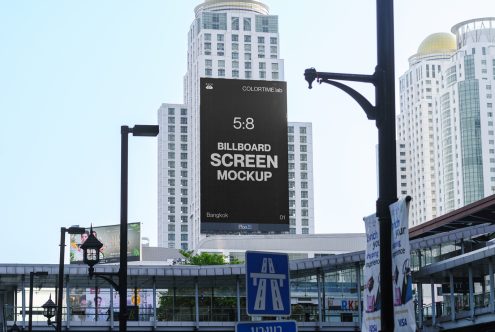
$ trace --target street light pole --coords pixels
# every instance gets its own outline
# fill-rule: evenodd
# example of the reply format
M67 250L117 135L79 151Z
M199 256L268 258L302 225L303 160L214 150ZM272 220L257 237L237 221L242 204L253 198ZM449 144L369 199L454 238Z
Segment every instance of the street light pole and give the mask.
M305 77L311 89L314 80L320 83L324 82L337 87L347 93L356 100L363 109L370 120L375 120L378 131L378 185L379 196L376 203L376 215L380 225L380 277L381 331L394 331L394 320L392 282L391 231L391 218L389 206L397 200L396 168L395 98L394 40L393 0L376 0L377 34L377 65L373 75L364 75L322 72L317 72L315 68L306 69ZM375 87L375 107L366 98L354 89L334 80L354 81L372 83Z
M135 125L132 129L127 126L121 126L121 203L120 210L120 257L119 280L119 332L126 332L127 328L127 320L128 316L127 305L127 263L128 219L128 134L131 133L135 136L141 136L154 137L158 135L159 131L159 126L155 125Z
M67 232L70 234L81 234L85 232L85 228L74 226L67 228L61 226L60 243L59 263L58 284L57 301L56 306L57 304L56 323L56 331L61 332L62 311L63 293L64 264L65 244L65 233Z
M127 258L128 220L128 140L128 135L131 129L127 126L121 126L121 190L120 213L120 257L119 280L119 332L125 332L127 328Z

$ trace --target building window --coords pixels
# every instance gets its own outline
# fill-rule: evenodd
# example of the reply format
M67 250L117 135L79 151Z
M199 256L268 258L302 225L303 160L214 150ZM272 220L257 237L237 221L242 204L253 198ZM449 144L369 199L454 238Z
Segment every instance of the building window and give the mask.
M173 108L168 108L168 115L174 115L175 113L175 109Z
M171 124L175 124L175 118L173 117L168 117L168 123Z
M271 65L271 69L274 71L278 71L279 67L279 64L277 63L272 63Z
M250 79L251 77L251 71L245 71L245 78Z
M232 42L237 42L239 39L237 34L232 34L232 37L231 35Z
M168 140L170 141L174 141L175 139L175 135L173 134L168 134Z
M212 69L210 68L205 68L205 75L208 76L212 76Z
M307 146L305 145L301 145L300 147L300 151L303 152L307 152Z
M294 133L294 127L293 126L289 126L288 129L288 133Z
M299 129L299 133L302 134L306 134L306 128L304 127L300 127Z
M205 33L204 36L204 40L207 41L211 41L211 34L209 33Z
M174 159L175 157L175 153L173 152L168 152L168 159Z
M276 80L279 79L279 73L277 72L272 72L272 79Z
M188 129L187 131L187 126L181 126L181 133L187 133Z
M245 35L244 38L244 42L246 43L250 43L251 41L251 36L249 35Z
M270 53L272 54L276 54L277 52L277 46L270 46Z
M244 67L246 69L251 69L251 62L245 62Z
M175 234L168 234L168 240L171 241L175 241Z
M303 218L301 223L303 227L304 226L309 226L309 220L305 218Z
M218 76L220 77L224 77L225 75L225 69L218 69Z
M181 241L187 241L188 239L188 234L181 234Z
M225 67L225 60L218 60L218 67L223 68Z
M265 40L263 36L259 36L258 39L258 43L260 44L264 44Z
M187 125L187 118L185 117L181 117L180 122L180 123L185 125L186 123Z
M175 132L175 126L172 125L171 127L169 124L168 129L168 131L171 132Z
M232 51L238 51L238 44L237 43L233 43L232 46Z
M187 153L181 153L181 158L182 160L186 160L187 158Z
M239 17L231 17L231 30L239 30Z
M270 37L270 44L273 45L277 45L278 39L277 41L277 37Z
M167 218L169 222L175 222L175 215L168 215L168 218Z
M168 231L171 232L175 232L175 224L168 224Z
M244 53L244 59L250 61L251 59L251 53Z
M237 52L232 52L232 59L239 59L239 53Z
M251 52L251 44L244 44L244 51L247 52Z
M180 162L181 168L187 168L188 167L187 162Z
M264 53L265 51L265 46L263 45L258 45L258 53Z
M309 229L307 228L302 228L302 234L309 234Z
M181 142L187 142L187 135L181 135Z
M223 42L224 40L224 35L222 34L217 34L217 41L219 42Z
M187 116L187 109L182 108L181 111L181 116Z
M175 162L173 161L168 161L168 167L171 168L175 168Z
M243 20L243 30L246 31L251 31L251 18L244 17Z
M239 71L237 70L232 70L232 77L237 78L239 77Z

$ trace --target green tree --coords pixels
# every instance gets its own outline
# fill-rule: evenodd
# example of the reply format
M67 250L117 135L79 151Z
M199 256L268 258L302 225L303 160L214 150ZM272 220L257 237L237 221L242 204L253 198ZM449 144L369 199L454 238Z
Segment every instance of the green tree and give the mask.
M195 254L191 251L180 250L180 253L185 257L187 265L214 265L237 264L241 264L240 260L236 258L231 259L230 263L228 263L223 255L219 254L203 252L199 254Z

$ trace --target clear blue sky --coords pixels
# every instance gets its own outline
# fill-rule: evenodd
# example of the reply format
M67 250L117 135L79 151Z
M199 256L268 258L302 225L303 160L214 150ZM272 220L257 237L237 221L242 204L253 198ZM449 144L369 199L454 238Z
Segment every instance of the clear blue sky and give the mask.
M120 125L156 124L156 111L162 102L182 102L182 78L186 70L187 33L199 0L156 0L152 1L110 0L104 1L0 0L0 176L0 263L57 263L60 227L78 224L82 226L119 224L120 156ZM305 68L312 67L325 71L371 74L376 63L375 2L362 0L310 0L304 1L266 0L272 14L279 16L281 55L284 59L288 91L289 121L313 121L316 231L320 233L339 232L364 232L362 217L374 211L376 196L375 126L350 97L330 86L318 86L309 91L302 75ZM455 0L396 0L396 77L406 70L408 57L415 53L422 40L432 33L447 31L458 22L476 17L495 16L495 5L492 0L463 1ZM156 244L156 140L152 138L130 138L129 221L143 222L143 235L151 238L151 245ZM373 90L365 86L356 86L372 99Z

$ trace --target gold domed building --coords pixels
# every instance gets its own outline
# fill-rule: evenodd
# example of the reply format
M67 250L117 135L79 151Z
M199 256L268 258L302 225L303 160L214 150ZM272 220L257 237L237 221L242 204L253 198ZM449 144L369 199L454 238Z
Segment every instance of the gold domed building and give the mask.
M456 39L454 35L450 33L441 32L432 34L425 38L418 48L417 53L409 58L410 65L424 59L425 57L438 56L449 56L456 51Z

